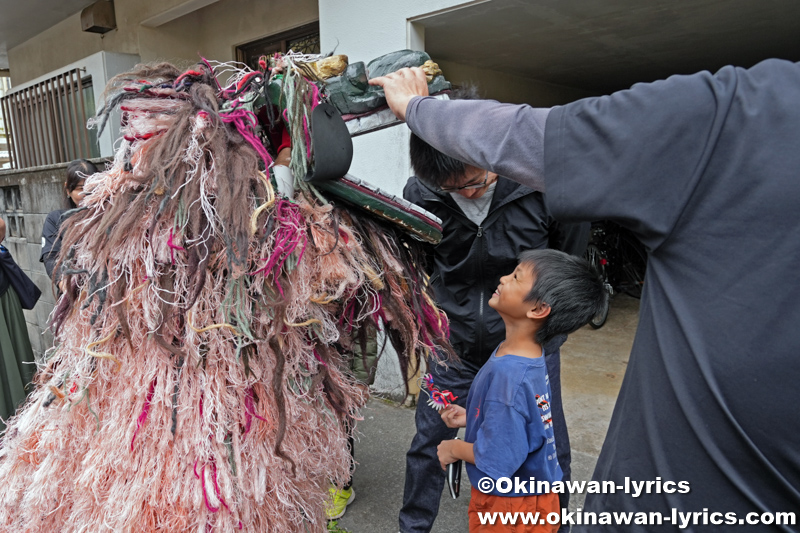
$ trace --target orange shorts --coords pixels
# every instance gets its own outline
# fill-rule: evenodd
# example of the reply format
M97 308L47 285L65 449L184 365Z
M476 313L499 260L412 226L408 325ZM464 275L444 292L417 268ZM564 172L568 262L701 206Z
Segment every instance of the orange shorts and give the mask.
M558 495L553 493L515 497L508 497L484 494L473 487L469 507L469 533L495 533L500 532L523 533L556 533L560 525L547 523L546 519L549 513L561 513ZM497 513L494 525L490 525L488 521L482 525L478 513ZM503 524L500 517L501 513L509 513L505 516L512 517L518 512L516 524ZM522 517L529 513L530 517L539 512L538 523L534 524L524 524ZM544 525L540 522L545 519Z

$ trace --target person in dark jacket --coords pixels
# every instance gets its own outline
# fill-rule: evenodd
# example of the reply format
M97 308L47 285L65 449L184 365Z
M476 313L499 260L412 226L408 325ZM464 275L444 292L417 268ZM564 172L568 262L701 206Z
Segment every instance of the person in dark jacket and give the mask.
M34 357L20 299L4 269L0 267L0 431L5 431L5 420L12 416L24 401L31 387L31 382L36 369L34 362ZM5 239L6 229L5 221L0 217L0 242ZM0 244L0 257L8 258L9 252Z
M67 176L64 185L65 196L62 209L51 211L45 221L42 234L42 249L40 261L44 263L48 275L57 285L59 276L53 272L57 258L61 248L61 239L60 230L63 220L69 216L69 212L78 206L83 197L83 188L85 180L88 176L98 172L97 167L90 161L83 159L78 159L69 163L66 170Z
M520 252L530 249L553 248L582 257L588 242L590 224L562 224L555 221L546 207L543 194L488 171L462 163L441 153L412 134L410 145L411 160L416 176L409 179L403 193L403 197L443 219L443 238L439 244L428 248L428 267L437 302L450 318L450 341L461 359L458 366L429 368L437 388L450 391L458 397L457 404L464 406L472 380L505 335L502 318L486 304L502 276L515 268ZM441 441L454 438L458 430L447 428L436 411L422 401L417 404L415 420L417 431L406 457L406 475L403 503L399 519L401 533L418 533L430 531L437 514L445 479L437 457L437 446ZM569 441L560 396L560 346L567 337L562 336L546 346L546 362L553 395L552 406L558 458L566 480L570 475ZM562 506L568 505L568 495L563 495Z

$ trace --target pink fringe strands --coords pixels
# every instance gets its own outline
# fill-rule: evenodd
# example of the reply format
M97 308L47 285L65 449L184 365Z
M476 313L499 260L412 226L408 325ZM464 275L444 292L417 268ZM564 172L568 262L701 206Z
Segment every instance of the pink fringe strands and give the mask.
M396 230L364 214L327 203L307 188L290 198L279 196L258 161L269 161L250 114L238 111L234 100L241 88L259 77L243 71L223 90L208 62L204 62L184 74L168 64L141 66L110 81L99 124L117 107L123 111L123 139L108 169L87 179L85 202L67 221L58 265L67 289L51 315L56 341L36 376L36 389L9 424L0 447L0 531L62 532L129 531L205 531L298 532L326 530L323 506L330 483L343 483L350 477L346 427L354 425L367 398L349 370L352 361L363 364L366 335L381 327L396 348L403 372L411 375L423 357L433 362L450 356L446 318L433 303L416 245ZM294 105L298 119L306 114L302 106Z

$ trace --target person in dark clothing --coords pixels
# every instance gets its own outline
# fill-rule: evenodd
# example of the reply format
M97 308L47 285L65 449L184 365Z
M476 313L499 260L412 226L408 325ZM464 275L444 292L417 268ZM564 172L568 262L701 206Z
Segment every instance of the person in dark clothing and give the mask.
M584 510L605 515L655 514L665 518L679 510L687 524L665 521L658 531L729 531L738 524L751 524L753 531L797 531L797 511L800 507L800 386L800 328L800 284L795 282L800 251L798 206L800 202L800 143L800 63L770 58L748 69L726 66L715 73L705 72L634 85L630 89L549 109L507 105L489 101L449 102L426 98L427 85L422 70L409 69L369 82L383 85L392 110L418 135L451 156L506 175L539 190L547 190L550 209L558 220L611 219L633 232L649 252L636 336L625 376L593 478L617 484L650 482L646 491L587 494ZM612 521L573 528L594 533L622 530ZM646 521L623 527L633 533L654 531Z
M64 185L65 197L63 201L64 208L49 212L45 221L42 233L42 249L40 261L44 263L48 276L57 285L59 276L53 272L57 258L61 248L61 239L60 230L63 220L69 216L69 212L78 206L83 197L83 189L85 180L88 176L98 172L97 167L90 161L83 159L78 159L69 163L66 172L67 176Z
M24 401L31 388L31 382L36 369L32 348L20 299L4 269L0 267L0 432L5 431L5 420L15 414L16 410ZM5 221L0 217L0 242L5 239L6 229ZM8 257L10 253L4 246L0 244L0 256Z
M439 245L428 247L428 267L437 302L450 318L450 341L461 360L459 364L448 368L434 367L429 369L438 388L455 393L459 405L465 405L470 387L475 376L505 335L502 319L487 303L502 276L515 268L520 252L529 249L553 248L582 257L588 242L589 224L562 224L555 221L547 210L543 194L493 173L448 157L412 134L410 145L411 162L416 176L409 179L403 193L405 198L439 217L443 222L443 236ZM403 501L399 519L401 533L418 533L430 531L437 514L445 479L437 457L437 446L441 441L454 438L458 430L446 428L438 413L424 402L418 402L415 419L417 432L406 457L406 476ZM546 363L553 394L553 414L559 463L567 480L570 474L569 440L560 397L560 346L567 337L561 336L546 346ZM568 494L561 503L566 507Z

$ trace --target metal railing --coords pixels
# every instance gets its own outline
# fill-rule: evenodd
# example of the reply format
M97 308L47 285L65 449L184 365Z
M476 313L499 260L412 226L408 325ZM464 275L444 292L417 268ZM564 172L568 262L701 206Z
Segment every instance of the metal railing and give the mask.
M0 169L10 168L10 156L5 123L3 119L2 111L0 111ZM0 72L0 99L10 90L11 86L9 77Z
M96 155L86 126L87 114L84 85L86 81L81 78L82 69L76 68L36 84L14 92L0 99L12 162L12 167L17 169L65 162L79 158L89 158Z

